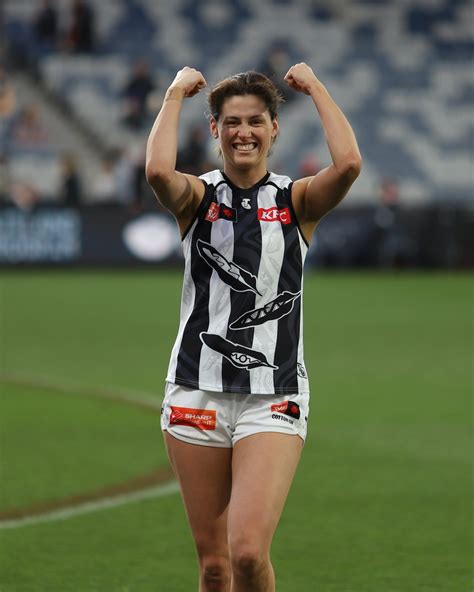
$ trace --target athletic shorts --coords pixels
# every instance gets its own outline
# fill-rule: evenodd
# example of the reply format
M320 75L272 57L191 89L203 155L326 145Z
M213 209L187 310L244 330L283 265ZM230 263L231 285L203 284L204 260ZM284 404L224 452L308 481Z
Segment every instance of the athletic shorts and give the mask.
M197 390L167 382L162 407L161 428L180 440L190 443L215 447L232 448L240 439L253 434L264 432L274 432L300 436L304 443L306 436L309 411L309 394L269 395L227 393Z

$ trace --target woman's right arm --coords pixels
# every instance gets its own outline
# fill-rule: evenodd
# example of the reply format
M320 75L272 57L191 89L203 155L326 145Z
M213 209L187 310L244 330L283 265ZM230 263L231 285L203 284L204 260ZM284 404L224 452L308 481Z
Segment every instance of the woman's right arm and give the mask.
M204 194L204 184L194 175L182 174L175 170L178 144L178 127L180 114L184 98L193 96L206 86L206 81L200 72L192 68L186 67L179 71L167 91L160 111L155 121L147 143L146 158L146 176L147 180L161 204L174 214L182 231L186 229L191 221Z

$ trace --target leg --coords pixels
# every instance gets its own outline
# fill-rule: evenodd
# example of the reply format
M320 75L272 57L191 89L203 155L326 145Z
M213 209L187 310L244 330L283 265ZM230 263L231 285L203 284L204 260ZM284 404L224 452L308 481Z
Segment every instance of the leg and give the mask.
M303 443L300 437L281 433L258 433L239 440L234 447L232 466L232 493L228 513L228 535L232 572L232 592L274 592L275 586L273 570L270 560L270 548L273 536L280 518L294 474L300 458Z
M165 440L170 460L181 487L181 492L197 550L200 569L200 592L228 592L230 588L230 567L227 538L227 510L230 497L232 475L231 470L232 449L190 444L177 439L165 432Z

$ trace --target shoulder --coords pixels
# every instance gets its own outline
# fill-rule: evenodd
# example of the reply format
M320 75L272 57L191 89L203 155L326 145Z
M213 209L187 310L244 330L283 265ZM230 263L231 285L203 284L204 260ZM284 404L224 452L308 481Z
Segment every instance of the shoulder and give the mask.
M280 189L290 189L293 183L290 177L284 175L280 175L270 172L269 176L264 185L272 185Z
M218 168L214 170L206 173L199 176L199 178L205 185L216 186L225 180L222 173Z

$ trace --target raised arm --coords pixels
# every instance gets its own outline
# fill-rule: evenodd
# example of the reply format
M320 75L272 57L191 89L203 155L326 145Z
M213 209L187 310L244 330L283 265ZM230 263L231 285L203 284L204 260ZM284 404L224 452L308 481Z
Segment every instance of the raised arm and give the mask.
M331 97L325 87L318 79L311 68L306 63L300 63L292 66L284 78L290 87L311 97L319 114L332 160L332 164L322 170L314 176L301 179L295 182L293 186L293 203L303 232L309 240L319 220L342 200L361 171L362 160L354 133L348 121L340 109Z
M167 91L160 111L154 123L147 143L146 158L146 178L162 205L171 211L175 216L182 232L188 227L204 194L204 184L195 176L181 173L175 170L178 145L178 131L179 119L183 101L187 97L192 97L206 86L206 81L200 72L192 68L184 67L177 74Z

